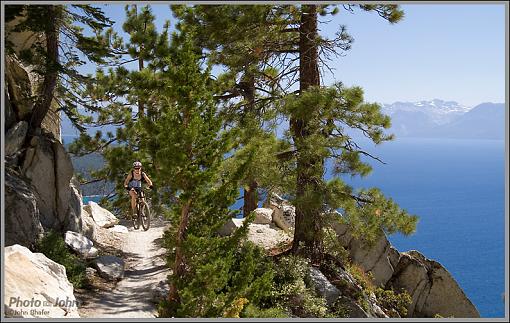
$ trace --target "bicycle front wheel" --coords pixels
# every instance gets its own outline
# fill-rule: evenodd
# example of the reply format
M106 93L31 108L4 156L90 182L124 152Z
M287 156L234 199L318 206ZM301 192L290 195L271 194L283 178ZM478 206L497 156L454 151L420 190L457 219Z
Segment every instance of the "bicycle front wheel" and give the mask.
M135 213L132 217L133 226L135 230L139 229L140 223L140 209L138 205L137 204L136 215Z
M145 232L146 231L148 230L150 226L150 222L151 218L150 209L147 203L145 201L140 204L140 206L141 224Z

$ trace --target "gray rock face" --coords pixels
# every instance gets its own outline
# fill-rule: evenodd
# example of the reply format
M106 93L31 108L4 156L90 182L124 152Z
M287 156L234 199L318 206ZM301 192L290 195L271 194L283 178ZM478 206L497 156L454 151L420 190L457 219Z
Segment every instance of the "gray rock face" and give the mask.
M7 89L5 86L4 95L5 116L5 131L6 131L12 127L16 122L16 117L9 99Z
M95 223L93 219L86 209L82 206L81 214L80 215L82 223L82 232L87 238L91 239L95 239L94 234L96 230L97 225Z
M320 270L314 267L310 267L310 277L316 289L317 293L325 298L329 306L335 303L335 302L341 294L340 290L330 283L328 279L324 276Z
M6 185L5 200L5 221L6 243L31 246L43 230L55 229L60 232L69 231L81 232L81 195L79 191L79 184L70 182L74 172L71 161L60 141L60 113L56 104L52 104L42 123L42 131L34 131L37 135L32 138L29 147L22 147L30 130L26 121L30 118L41 90L40 86L43 79L35 70L35 66L26 65L14 53L5 56L5 78L6 82L4 107L5 111L6 156L5 160L6 172L10 174L9 181ZM44 35L31 32L11 32L8 39L19 49L33 49L32 45L35 41L44 43Z
M34 85L30 78L30 72L28 68L14 55L5 55L5 78L7 85L9 95L10 103L16 107L18 118L18 120L26 120L31 113L33 109L35 101L33 97L34 94L33 89Z
M56 104L56 101L53 101L50 107L41 124L41 128L47 131L52 134L55 139L61 142L61 121L60 112L58 109L58 104Z
M248 227L248 232L247 239L257 245L265 249L266 250L270 250L277 247L286 245L292 241L292 238L282 230L275 226L271 224L257 224L251 223Z
M272 221L272 217L273 211L272 209L264 208L258 208L253 211L254 213L255 211L255 219L252 223L259 224L270 224Z
M39 220L39 211L37 203L37 197L35 194L35 189L22 179L21 176L9 168L5 168L5 246L16 244L32 247L43 234L43 228Z
M41 90L41 84L43 79L40 74L34 71L35 67L26 65L14 54L10 54L5 56L6 67L6 71L5 75L6 85L10 110L8 114L10 118L14 117L15 120L29 120L31 114L34 108L34 105ZM58 106L54 100L42 122L41 127L50 133L59 141L61 141L60 134L61 121ZM15 116L11 116L10 112L14 112ZM14 105L15 109L11 109ZM32 39L37 37L31 37Z
M396 265L400 256L398 251L393 247L391 245L384 234L383 232L379 238L371 247L362 241L353 237L348 226L334 221L333 228L337 234L340 242L349 252L350 256L355 263L359 264L362 269L366 272L370 271L373 275L375 284L383 288L387 282L392 276Z
M93 258L97 256L98 250L93 246L93 242L86 237L76 232L68 231L65 234L65 243L82 256L86 258Z
M18 245L14 245L5 248L5 278L5 288L4 307L6 317L31 318L74 318L79 317L77 303L73 293L73 287L66 277L65 267L49 259L44 255L40 253L32 253L28 248Z
M336 273L334 278L330 282L324 275L322 280L326 279L326 281L319 284L315 283L318 279L310 275L316 286L331 284L335 289L330 296L325 292L318 290L319 294L326 297L329 305L335 304L342 307L346 310L349 317L358 318L375 317L386 318L389 316L378 306L376 297L373 293L369 296L365 295L363 288L359 285L351 274L340 268L336 268ZM329 288L320 288L328 290ZM317 274L315 276L321 276Z
M400 260L396 268L394 275L388 283L388 287L392 287L395 290L405 289L411 296L413 300L408 309L408 317L432 317L437 314L446 317L465 318L480 317L478 310L466 296L452 276L442 265L435 261L427 259L420 253L416 251L410 251L401 254Z
M118 280L124 277L124 269L125 265L123 259L113 256L101 256L95 260L95 264L99 275L104 278L110 280Z
M396 291L405 290L412 296L412 302L408 309L408 317L433 317L438 314L444 317L452 316L465 318L472 317L479 317L479 313L476 308L466 296L458 284L446 269L440 264L432 260L427 259L417 251L412 251L405 253L400 253L391 245L383 232L374 244L370 245L359 239L354 237L348 225L342 224L338 221L333 221L332 226L336 233L340 244L348 251L352 261L360 266L362 270L372 274L374 284L385 289L391 288ZM343 295L338 299L350 313L350 317L388 317L378 305L374 294L374 299L366 298L367 308L362 308L356 300L351 299L347 295L358 294L360 289L349 274L345 273L338 278L341 282L341 288L335 283ZM291 228L291 223L295 217L295 211L289 203L274 193L265 201L265 206L274 210L273 221L283 229ZM342 216L337 212L333 212L331 216Z
M275 193L271 193L265 203L265 207L273 210L272 218L273 222L281 228L288 233L292 233L294 231L295 223L295 207L287 201L276 194Z
M233 218L228 220L218 232L219 236L227 236L231 234L237 229L239 228L243 225L245 218L239 219Z
M348 314L348 317L353 318L369 318L373 317L362 308L360 304L356 301L351 298L341 296L343 297L340 297L338 302L339 306L340 306L347 310Z
M20 121L8 130L5 138L5 142L4 151L6 156L11 155L19 151L21 148L26 136L28 128L28 123L25 121Z
M119 223L119 219L115 217L112 213L98 205L98 204L90 200L89 203L83 207L91 216L96 224L100 227L105 228L110 228Z
M61 143L54 139L44 136L37 136L32 139L30 146L27 150L23 166L23 173L30 181L38 193L38 205L40 212L40 221L44 228L51 228L59 230L63 228L67 230L79 232L81 231L80 205L81 201L81 196L76 188L71 182L73 175L73 167L70 159L68 155L65 151Z
M406 253L399 253L389 242L384 234L370 247L362 241L353 237L347 225L336 223L332 226L337 234L340 242L349 252L351 259L365 271L373 274L375 285L386 288L392 288L396 291L404 289L412 296L412 302L408 309L408 317L434 317L437 313L443 316L466 317L479 317L479 313L450 274L441 264L427 259L417 251L413 251Z
M341 281L341 283L340 283L342 287L341 289L342 293L350 295L360 294L362 292L362 288L356 281L352 276L351 274L340 268L338 268L338 277Z
M51 146L51 142L44 140L40 140L39 137L35 137L31 142L31 147L27 149L25 160L23 167L23 172L35 188L39 194L39 199L38 203L41 215L41 223L46 228L51 228L56 227L57 216L56 213L56 190L55 179L54 156Z

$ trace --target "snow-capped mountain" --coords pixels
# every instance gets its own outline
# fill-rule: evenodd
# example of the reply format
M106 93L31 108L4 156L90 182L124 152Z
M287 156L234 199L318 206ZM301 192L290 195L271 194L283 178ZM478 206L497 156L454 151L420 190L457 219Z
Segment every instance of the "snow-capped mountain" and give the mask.
M382 112L390 116L392 125L388 132L395 134L398 137L425 137L458 138L503 139L504 139L504 133L505 105L502 103L483 103L473 108L465 106L453 101L446 101L435 99L430 101L408 102L396 102L392 104L384 104L382 107Z
M487 102L476 106L468 112L462 115L450 123L433 128L433 137L465 138L488 139L505 139L505 105L502 103L491 103Z
M471 108L453 101L445 101L437 99L427 101L411 102L397 102L390 104L384 104L382 108L383 113L392 116L392 117L402 111L409 112L419 112L424 114L429 117L430 121L438 125L449 123L461 115L469 111Z

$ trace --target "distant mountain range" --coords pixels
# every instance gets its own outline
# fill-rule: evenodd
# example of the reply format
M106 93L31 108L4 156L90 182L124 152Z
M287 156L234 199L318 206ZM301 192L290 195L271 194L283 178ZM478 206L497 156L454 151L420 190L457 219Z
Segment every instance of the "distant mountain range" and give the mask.
M398 102L383 105L382 111L391 117L392 121L392 126L389 131L399 137L419 137L442 138L477 139L505 139L505 103L483 103L471 108L459 104L453 101L444 101L437 99L429 101L411 102Z
M392 126L388 132L394 133L397 137L414 137L476 139L505 139L505 103L483 103L471 108L460 104L454 101L446 101L435 99L429 101L409 102L398 102L382 105L382 112L390 116L392 120ZM79 134L64 115L62 121L62 137L67 142ZM115 132L115 126L109 126L101 129L104 134L108 131ZM88 130L91 135L100 129Z

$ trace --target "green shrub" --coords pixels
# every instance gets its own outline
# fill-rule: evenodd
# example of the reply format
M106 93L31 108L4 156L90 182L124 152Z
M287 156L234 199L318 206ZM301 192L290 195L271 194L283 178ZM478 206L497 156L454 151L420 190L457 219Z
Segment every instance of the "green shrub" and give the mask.
M68 249L63 237L57 232L53 231L49 231L36 243L36 252L42 253L50 259L64 266L65 268L67 277L70 283L73 284L74 288L80 288L84 287L86 280L86 273L85 275L86 264L82 261Z
M251 304L247 304L244 308L239 317L246 318L286 318L290 316L283 308L275 307L268 308L262 309L258 307Z
M411 296L404 290L399 293L396 293L392 290L385 290L381 288L376 288L375 292L378 302L382 307L386 309L387 314L391 317L407 317L407 307L411 304L412 300Z
M280 308L294 316L301 317L327 317L331 314L324 298L317 295L314 286L311 285L309 274L309 266L305 259L298 256L291 255L280 258L275 264L275 272L272 291L270 297L267 301L269 307L276 308Z
M336 258L345 266L350 262L349 252L343 247L338 238L337 234L334 229L329 227L323 229L323 238L324 252Z
M177 284L180 300L178 307L165 301L160 305L160 317L216 317L240 315L246 303L257 307L260 303L260 299L268 297L272 286L273 276L272 261L265 255L263 250L249 241L237 248L229 247L229 237L204 238L188 235L186 248L194 248L203 252L193 254L190 250L186 253L193 256L186 259L189 270L181 280L173 281L171 276L171 283Z
M350 263L347 267L346 269L361 286L363 290L369 292L367 293L373 292L375 291L375 287L373 283L373 274L370 272L366 273L360 266L354 263Z
M332 318L349 318L350 316L350 310L347 308L345 306L342 302L340 298L330 307L330 313L325 317Z

